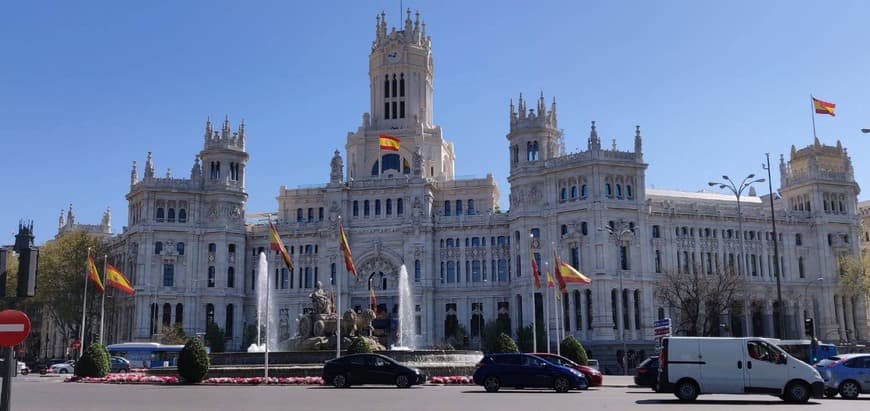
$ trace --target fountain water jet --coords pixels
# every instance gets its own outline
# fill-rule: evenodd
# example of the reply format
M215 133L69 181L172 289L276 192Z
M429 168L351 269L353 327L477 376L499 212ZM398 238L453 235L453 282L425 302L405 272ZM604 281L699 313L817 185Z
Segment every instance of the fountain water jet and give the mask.
M397 350L414 350L416 346L415 341L414 318L415 306L414 297L408 277L408 273L405 264L400 266L399 275L398 287L399 297L399 328L397 344L393 345L390 349Z
M274 312L274 301L268 301L267 295L269 283L268 265L265 253L260 252L257 274L257 341L248 347L248 352L264 352L266 349L266 340L271 349L277 348L277 333L276 325L277 319Z

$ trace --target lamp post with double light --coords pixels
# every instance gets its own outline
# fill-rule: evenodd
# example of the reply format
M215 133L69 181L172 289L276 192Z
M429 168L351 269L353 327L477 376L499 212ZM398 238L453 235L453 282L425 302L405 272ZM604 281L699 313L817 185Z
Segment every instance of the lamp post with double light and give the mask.
M774 263L777 298L777 303L779 310L777 318L779 329L779 333L778 338L784 338L785 332L785 310L782 299L781 284L781 278L783 275L783 267L781 265L778 248L778 239L776 227L774 201L774 193L772 190L772 183L771 170L769 158L769 153L766 153L766 163L761 166L768 172L769 198L774 250Z
M607 231L616 246L616 249L620 256L620 261L617 265L617 272L619 287L618 295L620 307L627 309L628 304L623 301L624 294L622 272L625 267L622 266L622 247L625 247L624 242L628 240L625 237L633 238L634 234L634 228L632 224L623 220L611 224L605 225L598 231ZM623 369L624 375L628 375L627 358L627 345L625 335L626 324L624 324L625 312L622 317L617 319L617 321L623 321L623 326L619 328L621 330L620 337L622 344L622 356L620 360Z
M739 249L740 253L737 266L739 274L743 276L744 280L744 300L742 310L744 336L749 336L749 319L747 314L749 294L748 286L748 274L744 268L746 263L746 259L744 253L744 235L742 226L743 220L740 198L744 191L753 184L767 181L763 178L755 179L755 174L750 174L737 184L726 175L722 176L723 182L709 182L708 186L717 186L721 189L726 189L730 191L735 195L737 203L738 223L738 232Z

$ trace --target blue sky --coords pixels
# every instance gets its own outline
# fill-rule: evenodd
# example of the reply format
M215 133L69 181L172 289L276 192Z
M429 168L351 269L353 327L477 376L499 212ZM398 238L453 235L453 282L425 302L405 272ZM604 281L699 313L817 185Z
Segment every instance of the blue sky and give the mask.
M333 149L343 150L347 132L356 129L368 108L368 59L377 13L385 10L390 27L400 24L398 1L144 1L6 1L0 32L0 139L3 143L4 201L0 201L0 244L11 244L19 218L33 219L39 244L55 235L59 211L72 203L79 223L98 223L105 207L112 207L114 232L126 224L126 195L133 159L142 167L148 150L153 152L158 176L171 167L174 176L186 178L201 146L205 117L221 120L228 114L234 126L244 117L248 134L248 212L276 211L278 187L326 183ZM502 192L501 207L507 209L507 157L508 103L519 95L555 97L568 150L585 149L591 120L596 120L603 145L632 149L635 124L642 126L647 187L697 191L721 175L761 174L765 151L773 155L775 188L778 184L778 154L813 143L809 93L837 104L837 117L817 116L817 135L826 145L841 140L851 156L859 184L870 183L870 137L858 131L870 125L870 25L870 1L762 1L467 1L404 1L405 7L420 11L432 40L435 59L435 120L456 147L456 176L495 174Z

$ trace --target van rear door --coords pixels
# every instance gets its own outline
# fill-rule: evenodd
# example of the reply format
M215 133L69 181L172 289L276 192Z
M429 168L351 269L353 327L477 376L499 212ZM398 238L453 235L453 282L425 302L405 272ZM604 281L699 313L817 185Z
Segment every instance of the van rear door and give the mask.
M746 363L742 346L744 341L735 339L721 339L711 338L703 340L699 346L702 363L700 367L701 371L701 391L712 393L743 393Z
M674 384L681 379L687 377L700 382L700 364L699 339L695 338L687 338L671 337L665 346L667 351L666 363L667 371L666 375L668 384Z

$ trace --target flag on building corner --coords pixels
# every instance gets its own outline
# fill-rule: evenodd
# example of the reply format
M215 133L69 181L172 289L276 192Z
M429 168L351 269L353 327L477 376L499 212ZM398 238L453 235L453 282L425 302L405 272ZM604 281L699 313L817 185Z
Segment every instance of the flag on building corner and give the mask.
M90 279L94 282L97 289L100 293L104 293L104 287L100 278L98 270L92 257L88 255L88 275Z
M827 114L825 115L835 116L835 110L836 104L828 102L812 97L813 105L816 113L821 114Z
M285 247L273 224L270 218L269 222L270 234L270 249L274 250L279 252L288 270L292 273L294 270L294 266L292 260Z
M347 271L357 277L357 272L355 266L353 262L352 255L342 223L339 220L339 235L340 247L344 255L345 262Z
M394 151L398 152L400 148L400 138L393 136L385 135L381 134L383 135L379 135L379 145L381 150L390 151Z
M135 291L126 277L116 268L110 264L107 264L107 275L107 285L115 288L127 294L131 295L135 294Z

